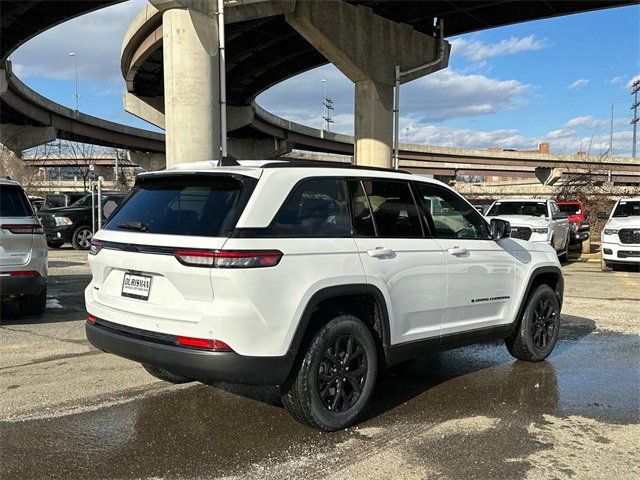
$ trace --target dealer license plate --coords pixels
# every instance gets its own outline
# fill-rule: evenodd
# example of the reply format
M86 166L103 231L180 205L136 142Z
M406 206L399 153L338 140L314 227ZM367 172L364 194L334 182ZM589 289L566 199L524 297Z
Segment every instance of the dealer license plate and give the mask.
M152 277L148 276L129 273L125 273L124 276L122 290L122 296L134 298L142 300L148 300L149 296L152 279Z

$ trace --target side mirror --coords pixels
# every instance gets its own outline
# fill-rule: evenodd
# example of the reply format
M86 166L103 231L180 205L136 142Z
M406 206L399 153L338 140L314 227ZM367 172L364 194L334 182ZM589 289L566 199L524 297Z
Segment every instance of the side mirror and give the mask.
M490 233L492 240L498 240L504 238L510 237L511 231L511 227L509 222L504 220L498 219L491 219L490 224Z
M596 217L597 215L597 219L604 220L608 219L608 214L605 212L597 212Z
M565 212L557 212L553 217L554 220L567 219L569 216L569 214Z

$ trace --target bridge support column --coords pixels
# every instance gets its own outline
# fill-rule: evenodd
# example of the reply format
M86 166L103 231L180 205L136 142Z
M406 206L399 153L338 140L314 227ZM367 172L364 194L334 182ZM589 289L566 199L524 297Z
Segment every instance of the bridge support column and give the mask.
M393 86L367 79L355 83L354 155L356 159L356 164L373 166L386 168L391 166L390 161L392 154L393 130Z
M166 134L166 155L167 167L180 163L220 159L220 125L219 66L217 52L217 23L213 13L209 9L209 2L198 0L151 0L163 13L164 115Z
M370 8L352 5L340 0L320 2L311 0L297 0L294 12L286 14L286 21L356 85L355 104L355 164L390 167L392 162L393 118L393 87L395 83L395 67L399 66L402 71L412 70L438 58L438 42L435 37L414 30L410 25L397 23L374 14ZM445 42L444 54L439 62L426 69L420 69L401 78L402 83L412 80L444 68L448 65L450 46Z
M23 150L31 148L54 141L57 137L57 129L51 126L43 127L9 124L0 124L0 153L8 153L20 158Z

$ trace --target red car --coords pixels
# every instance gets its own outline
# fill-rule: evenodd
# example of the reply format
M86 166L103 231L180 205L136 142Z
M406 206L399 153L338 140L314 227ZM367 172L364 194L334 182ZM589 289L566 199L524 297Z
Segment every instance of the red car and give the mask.
M589 236L590 225L586 217L583 203L579 201L556 201L557 204L561 212L567 213L570 216L566 219L570 224L570 246L573 246L577 250L579 245L581 247L582 253L590 253L590 234Z

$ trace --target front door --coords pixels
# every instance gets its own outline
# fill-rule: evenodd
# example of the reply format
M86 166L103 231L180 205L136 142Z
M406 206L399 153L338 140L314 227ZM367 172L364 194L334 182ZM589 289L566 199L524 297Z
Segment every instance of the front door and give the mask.
M366 273L368 283L378 288L384 295L389 308L391 343L396 344L409 341L439 336L444 313L447 283L446 278L446 262L441 248L435 239L427 237L409 182L367 179L349 181L352 213L356 245Z
M461 197L451 190L434 184L418 183L417 189L427 211L430 225L439 244L442 248L447 263L448 283L446 309L441 329L442 336L459 332L494 326L507 323L513 320L509 316L510 308L513 298L515 267L515 259L500 243L490 238L487 224L475 209Z

